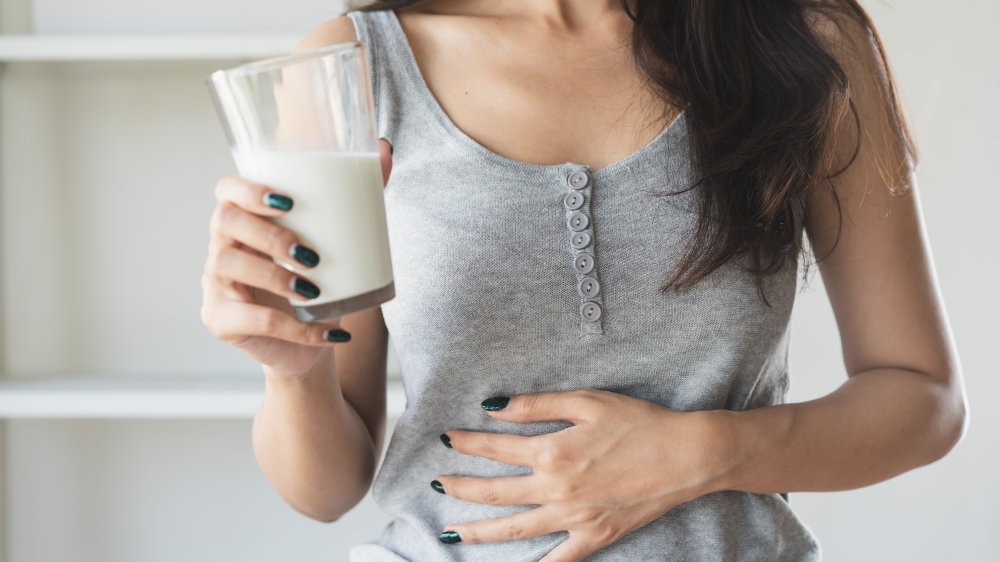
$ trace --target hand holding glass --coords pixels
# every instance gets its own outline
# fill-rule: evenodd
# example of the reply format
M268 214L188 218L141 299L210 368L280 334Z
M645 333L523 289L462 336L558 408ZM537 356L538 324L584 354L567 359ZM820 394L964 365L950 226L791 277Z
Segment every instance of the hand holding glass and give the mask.
M373 99L363 43L355 42L331 45L214 72L206 80L222 121L239 174L250 181L279 188L293 198L293 206L287 213L270 219L296 233L304 245L315 250L320 262L310 269L290 260L276 262L300 276L308 278L321 290L318 298L289 300L299 321L322 322L391 300L395 293L383 192L384 183L376 134Z

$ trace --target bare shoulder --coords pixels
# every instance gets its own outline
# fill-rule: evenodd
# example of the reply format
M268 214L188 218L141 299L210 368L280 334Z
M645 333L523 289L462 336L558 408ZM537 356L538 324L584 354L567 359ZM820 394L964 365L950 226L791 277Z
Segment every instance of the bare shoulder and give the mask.
M352 42L358 39L353 21L345 14L326 20L308 32L301 40L293 52L344 42ZM400 19L408 21L415 20L419 25L427 17L445 15L449 12L440 10L428 11L422 5L395 10ZM449 6L449 2L428 3L435 8L441 6ZM430 32L434 31L433 26L425 29ZM421 26L422 30L427 26Z
M806 9L804 13L807 23L814 34L826 47L832 47L836 50L841 50L849 46L857 52L861 44L868 40L868 36L873 29L873 23L866 12L859 6L855 6L853 2L841 0L821 3Z
M826 270L833 270L839 256L857 261L857 250L875 239L894 240L885 229L902 232L905 228L885 217L915 214L914 201L907 197L915 186L915 173L918 156L916 143L907 121L903 104L895 84L890 63L878 32L868 14L855 3L844 0L824 2L822 11L809 11L809 23L817 40L839 65L845 81L844 91L835 98L837 109L827 139L831 153L827 170L829 181L809 191L807 204L810 241L818 256L830 255Z
M356 31L353 22L349 16L344 14L325 21L314 28L303 38L295 49L295 53L305 49L316 48L342 42L351 42L357 40ZM394 9L401 19L414 19L421 21L424 17L454 14L461 14L467 11L467 0L434 0L416 6Z
M350 16L342 15L325 21L306 34L292 52L297 52L308 49L321 47L337 43L357 41L356 31Z

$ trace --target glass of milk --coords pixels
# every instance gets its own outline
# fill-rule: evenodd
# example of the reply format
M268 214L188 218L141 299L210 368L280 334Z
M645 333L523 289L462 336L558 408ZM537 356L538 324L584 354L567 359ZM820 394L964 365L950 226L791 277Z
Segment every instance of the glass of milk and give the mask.
M275 262L318 285L321 295L311 300L289 299L298 319L307 323L328 320L391 300L395 293L383 192L384 179L382 175L368 65L362 42L335 44L216 71L205 79L223 124L239 175L249 180L276 187L293 197L293 209L272 220L296 233L303 244L315 250L320 257L317 267L307 268L289 257Z

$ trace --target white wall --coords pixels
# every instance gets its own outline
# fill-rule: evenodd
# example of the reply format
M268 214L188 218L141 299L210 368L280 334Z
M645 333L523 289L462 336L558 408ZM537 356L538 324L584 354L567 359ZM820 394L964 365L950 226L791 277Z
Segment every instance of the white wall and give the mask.
M236 350L215 341L199 322L201 268L205 255L214 181L234 168L202 78L212 70L225 63L164 63L9 64L0 75L0 326L0 372L23 374L52 371L142 375L196 373L260 376L259 367ZM19 420L0 423L0 526L0 560L15 562L156 562L238 560L343 560L347 545L377 536L384 519L368 500L335 526L304 518L283 503L261 474L253 457L249 420L120 421ZM57 31L127 31L129 22L90 3L62 2L64 10L78 12L85 3L92 21L77 20L78 28ZM23 0L0 0L0 32L31 32L31 5ZM282 5L277 30L291 30L299 15ZM341 9L335 0L324 6L331 14ZM146 0L147 7L167 4Z
M210 338L198 321L200 275L215 178L233 169L201 78L213 65L155 64L137 68L105 63L93 65L10 66L0 80L0 114L3 120L0 216L6 277L2 278L6 368L24 372L65 369L144 374L171 372L255 373L243 356ZM988 0L897 0L892 7L873 1L866 2L882 32L924 157L919 177L927 222L943 290L964 364L973 411L969 435L947 459L873 487L831 494L792 494L792 504L821 539L826 560L875 561L1000 560L1000 456L994 435L1000 428L1000 416L987 397L999 394L996 317L1000 316L997 208L1000 204L993 168L1000 152L1000 67L1000 40L991 32L1000 18L1000 5ZM303 518L280 501L259 472L250 450L250 421L20 421L8 423L5 458L7 547L10 562L62 561L341 560L349 545L376 537L387 520L368 499L334 526ZM827 394L844 379L835 328L818 277L797 303L794 317L792 401ZM130 23L104 11L97 20L78 23L125 31ZM21 0L3 0L0 17L27 13ZM111 169L94 165L121 150L134 156ZM111 209L156 209L149 217ZM46 0L47 4L75 10L71 0ZM35 178L28 188L11 188L23 177Z

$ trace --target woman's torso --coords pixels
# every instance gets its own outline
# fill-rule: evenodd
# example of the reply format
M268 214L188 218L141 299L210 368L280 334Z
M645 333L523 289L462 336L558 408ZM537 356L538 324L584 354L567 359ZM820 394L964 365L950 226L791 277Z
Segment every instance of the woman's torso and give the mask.
M787 323L795 293L796 273L792 267L770 278L766 286L770 308L761 301L752 277L731 263L688 291L677 293L657 290L682 253L697 216L697 190L667 200L648 193L681 189L693 179L684 114L664 110L655 134L648 134L649 112L629 107L627 86L599 83L602 70L576 74L569 69L554 79L532 70L544 57L505 56L475 68L463 67L457 41L488 32L466 33L452 16L417 15L409 28L389 10L351 13L360 40L368 46L379 134L394 144L393 171L384 190L397 295L381 307L402 371L407 407L396 426L373 488L374 500L393 520L377 540L352 548L351 561L537 560L567 536L565 532L501 543L444 545L436 537L446 524L503 516L530 508L469 503L436 493L428 484L438 473L490 476L529 474L531 468L508 465L444 448L437 435L454 428L536 435L562 429L569 423L507 424L486 416L478 403L489 396L590 387L611 390L681 410L746 409L784 402L787 389ZM707 495L682 505L592 555L588 560L779 560L810 561L819 559L819 547L809 530L779 495L727 491ZM611 114L631 126L609 135ZM503 50L507 35L495 34L484 42Z

